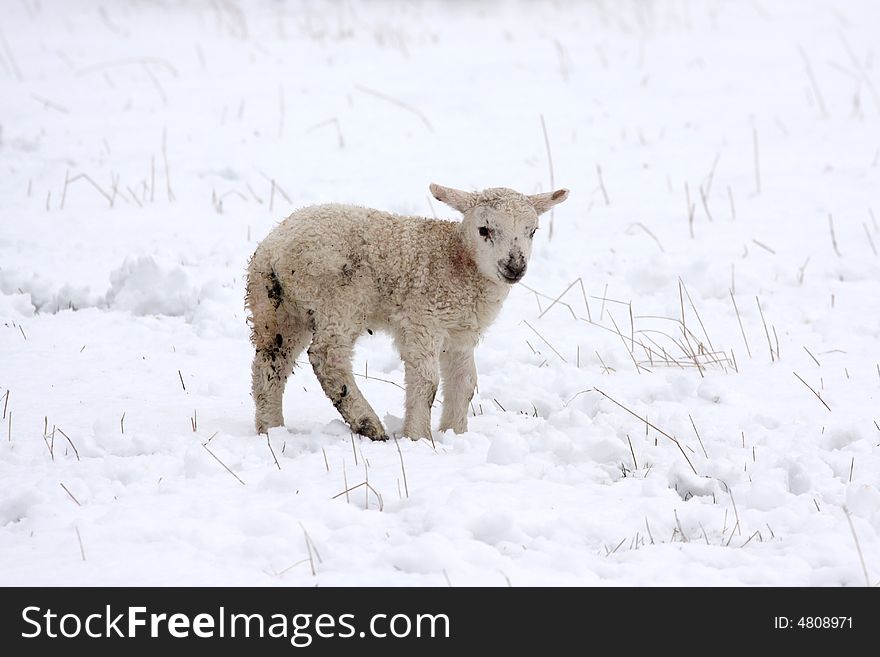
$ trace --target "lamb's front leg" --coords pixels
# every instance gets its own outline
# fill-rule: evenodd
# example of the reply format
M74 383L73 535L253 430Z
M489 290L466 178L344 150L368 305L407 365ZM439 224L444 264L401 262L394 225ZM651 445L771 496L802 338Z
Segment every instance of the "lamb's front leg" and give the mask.
M440 365L443 382L443 408L439 428L441 432L451 429L456 433L462 433L467 431L467 422L468 406L473 396L477 378L473 349L469 347L461 349L448 348L440 356Z
M405 366L405 380L406 396L403 435L414 440L431 437L431 408L437 392L439 380L437 357L432 351L416 350L410 350L408 354L404 356Z

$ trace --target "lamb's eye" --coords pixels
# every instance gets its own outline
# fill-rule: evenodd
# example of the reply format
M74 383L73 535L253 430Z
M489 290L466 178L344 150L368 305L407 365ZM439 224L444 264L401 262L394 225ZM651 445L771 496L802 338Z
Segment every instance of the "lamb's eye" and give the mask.
M480 236L484 238L485 239L489 239L491 236L492 232L489 228L488 226L481 226L478 231Z
M538 228L537 227L533 229L532 230L529 235L530 238L533 238Z

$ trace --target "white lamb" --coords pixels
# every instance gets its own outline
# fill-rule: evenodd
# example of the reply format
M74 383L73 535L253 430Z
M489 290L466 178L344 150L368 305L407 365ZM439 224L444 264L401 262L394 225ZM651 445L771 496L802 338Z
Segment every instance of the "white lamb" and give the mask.
M351 364L354 343L365 331L386 330L391 334L405 364L406 401L403 434L413 439L430 437L431 409L442 374L444 391L440 431L466 432L468 408L477 380L473 351L481 334L495 318L512 285L524 277L539 216L568 197L567 189L529 196L503 187L471 193L431 184L432 196L464 214L461 222L408 217L355 206L333 204L308 207L291 214L260 243L249 264L246 301L256 352L252 367L252 392L256 407L255 422L258 433L282 424L282 394L297 357L308 346L308 358L325 393L354 432L378 441L389 438L380 421L356 385Z

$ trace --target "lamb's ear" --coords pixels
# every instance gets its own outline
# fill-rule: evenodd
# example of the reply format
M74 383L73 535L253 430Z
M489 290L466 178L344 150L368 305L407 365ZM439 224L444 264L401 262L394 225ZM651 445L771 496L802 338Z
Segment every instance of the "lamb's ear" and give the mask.
M551 192L527 196L529 201L539 215L547 211L553 206L566 200L569 193L569 189L561 189Z
M433 196L438 200L463 213L475 205L476 196L472 193L442 186L435 183L431 183L429 188Z

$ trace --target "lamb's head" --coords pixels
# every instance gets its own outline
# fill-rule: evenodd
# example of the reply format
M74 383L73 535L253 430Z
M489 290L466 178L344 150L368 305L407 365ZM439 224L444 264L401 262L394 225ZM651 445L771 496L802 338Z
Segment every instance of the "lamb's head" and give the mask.
M508 188L492 188L477 192L468 192L431 184L430 189L433 196L463 214L462 231L464 244L482 275L493 281L510 284L516 283L524 276L531 252L533 238L538 227L538 216L569 196L566 188L547 193L532 195L525 195Z

